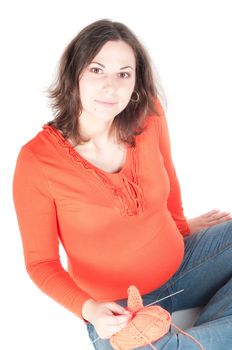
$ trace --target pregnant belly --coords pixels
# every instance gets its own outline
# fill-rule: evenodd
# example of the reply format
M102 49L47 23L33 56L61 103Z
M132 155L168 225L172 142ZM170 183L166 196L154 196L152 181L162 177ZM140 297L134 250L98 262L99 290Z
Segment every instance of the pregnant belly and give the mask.
M176 272L182 261L184 252L184 245L182 236L178 230L173 220L168 220L162 230L148 241L141 240L141 245L136 242L129 248L122 245L118 251L105 252L99 252L99 257L98 261L92 264L83 265L80 261L78 272L75 277L77 284L81 286L85 291L91 291L93 297L100 301L107 301L121 299L127 297L127 288L131 285L135 285L139 290L141 294L145 294L159 287L163 284Z

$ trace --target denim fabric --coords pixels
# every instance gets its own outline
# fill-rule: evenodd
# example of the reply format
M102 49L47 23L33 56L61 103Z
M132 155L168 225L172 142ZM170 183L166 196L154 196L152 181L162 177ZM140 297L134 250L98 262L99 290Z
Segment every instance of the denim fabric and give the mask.
M205 350L232 350L232 220L230 220L199 232L184 238L185 246L185 255L181 265L178 270L169 281L159 288L147 294L142 296L144 306L157 300L183 289L184 291L169 298L157 303L171 313L175 311L201 306L203 306L201 313L193 326L184 331L193 336L201 343ZM175 333L171 331L159 340L153 343L157 350L198 350L199 346L191 339L180 333ZM92 345L97 350L112 350L109 340L100 338ZM92 324L87 324L87 328L91 342L99 337ZM122 306L127 306L127 299L115 301ZM136 348L142 350L149 350L152 348L148 346Z

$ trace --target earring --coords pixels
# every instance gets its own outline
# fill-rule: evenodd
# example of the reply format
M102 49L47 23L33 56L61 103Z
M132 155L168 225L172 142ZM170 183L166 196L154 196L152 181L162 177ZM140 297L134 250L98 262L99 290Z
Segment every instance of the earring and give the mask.
M136 91L135 90L132 94L132 96L134 92L136 94L136 98L135 99L131 98L130 101L134 103L137 103L140 99L139 93Z

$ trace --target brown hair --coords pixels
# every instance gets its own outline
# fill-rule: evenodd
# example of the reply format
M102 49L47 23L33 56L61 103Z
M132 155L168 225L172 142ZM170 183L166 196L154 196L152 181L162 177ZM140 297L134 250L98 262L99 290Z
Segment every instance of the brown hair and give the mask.
M64 137L70 139L78 144L89 141L81 136L79 129L78 117L81 113L82 109L79 93L79 78L84 68L88 65L101 49L104 44L109 41L123 41L129 45L134 51L136 62L136 75L135 90L139 95L139 101L133 102L134 98L130 100L126 108L115 117L111 126L110 133L115 132L118 140L125 142L135 147L135 140L134 136L140 134L144 129L143 124L147 114L159 114L155 109L154 102L157 96L157 89L154 83L153 72L148 54L143 46L129 28L123 24L118 22L114 22L106 19L102 19L92 23L81 30L67 46L61 58L58 71L57 77L53 84L48 89L48 96L52 101L50 105L54 111L55 118L47 124L50 125L61 131Z

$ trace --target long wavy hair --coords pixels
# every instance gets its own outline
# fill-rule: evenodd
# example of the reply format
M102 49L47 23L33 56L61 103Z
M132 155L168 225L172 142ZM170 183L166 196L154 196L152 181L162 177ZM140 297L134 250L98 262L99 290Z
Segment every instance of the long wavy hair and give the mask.
M149 56L146 50L129 28L123 24L106 19L102 19L92 23L81 30L66 47L60 60L57 75L54 81L47 90L48 96L51 100L50 105L53 111L54 119L48 122L49 125L59 130L63 135L65 139L70 139L75 146L90 141L80 134L78 118L82 112L82 108L79 91L79 78L82 72L99 52L104 44L109 41L123 41L129 45L133 50L136 61L136 79L134 92L139 94L139 101L135 102L135 98L131 99L125 109L115 116L109 132L110 134L114 132L118 141L126 142L134 147L135 145L135 136L141 133L144 129L144 122L147 114L159 114L155 107L155 102L157 95L157 88L154 81L154 74Z

